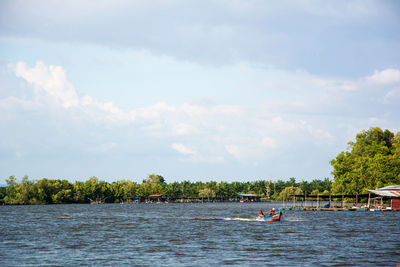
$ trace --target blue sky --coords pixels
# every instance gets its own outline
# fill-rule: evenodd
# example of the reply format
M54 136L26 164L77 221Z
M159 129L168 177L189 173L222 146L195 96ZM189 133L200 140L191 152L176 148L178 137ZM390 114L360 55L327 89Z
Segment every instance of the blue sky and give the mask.
M0 184L11 174L21 178L26 173L31 179L51 178L86 181L91 175L110 182L126 178L139 182L150 173L162 174L168 182L187 180L199 181L242 181L264 179L289 179L308 180L331 177L330 160L347 148L347 142L352 141L358 132L376 126L396 132L400 131L400 6L397 1L178 1L171 0L149 1L8 1L0 1Z

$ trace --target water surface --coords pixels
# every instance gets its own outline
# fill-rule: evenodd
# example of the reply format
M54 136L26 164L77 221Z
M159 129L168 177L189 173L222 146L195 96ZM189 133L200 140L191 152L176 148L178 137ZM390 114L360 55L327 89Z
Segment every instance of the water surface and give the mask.
M258 266L264 265L305 266L394 266L400 262L400 212L352 212L330 211L285 211L281 222L265 222L257 220L256 216L260 208L267 210L280 204L260 203L173 203L168 204L142 204L70 205L0 206L0 266L27 266L50 265L67 266L78 265L177 266L223 265Z

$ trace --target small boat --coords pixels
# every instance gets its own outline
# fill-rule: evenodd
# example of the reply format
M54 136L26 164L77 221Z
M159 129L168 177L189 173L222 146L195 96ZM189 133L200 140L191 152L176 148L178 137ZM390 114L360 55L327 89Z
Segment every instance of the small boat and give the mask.
M281 217L282 217L282 213L279 211L275 213L275 214L262 217L263 216L259 217L266 221L280 221Z

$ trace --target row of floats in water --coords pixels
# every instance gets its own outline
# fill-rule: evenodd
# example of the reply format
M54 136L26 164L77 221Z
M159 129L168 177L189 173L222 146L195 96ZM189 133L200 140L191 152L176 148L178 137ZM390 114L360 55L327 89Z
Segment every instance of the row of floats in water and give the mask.
M320 208L302 207L280 207L279 210L281 211L285 210L288 211L292 210L297 211L391 211L391 209L370 208Z

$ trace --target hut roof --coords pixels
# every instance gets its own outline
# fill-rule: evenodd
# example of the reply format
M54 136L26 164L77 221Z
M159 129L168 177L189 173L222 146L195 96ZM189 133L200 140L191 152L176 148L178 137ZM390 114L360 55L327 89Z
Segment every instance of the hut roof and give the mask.
M367 190L370 192L380 196L393 197L399 198L400 196L400 185L390 185L392 186L388 186L374 190Z

